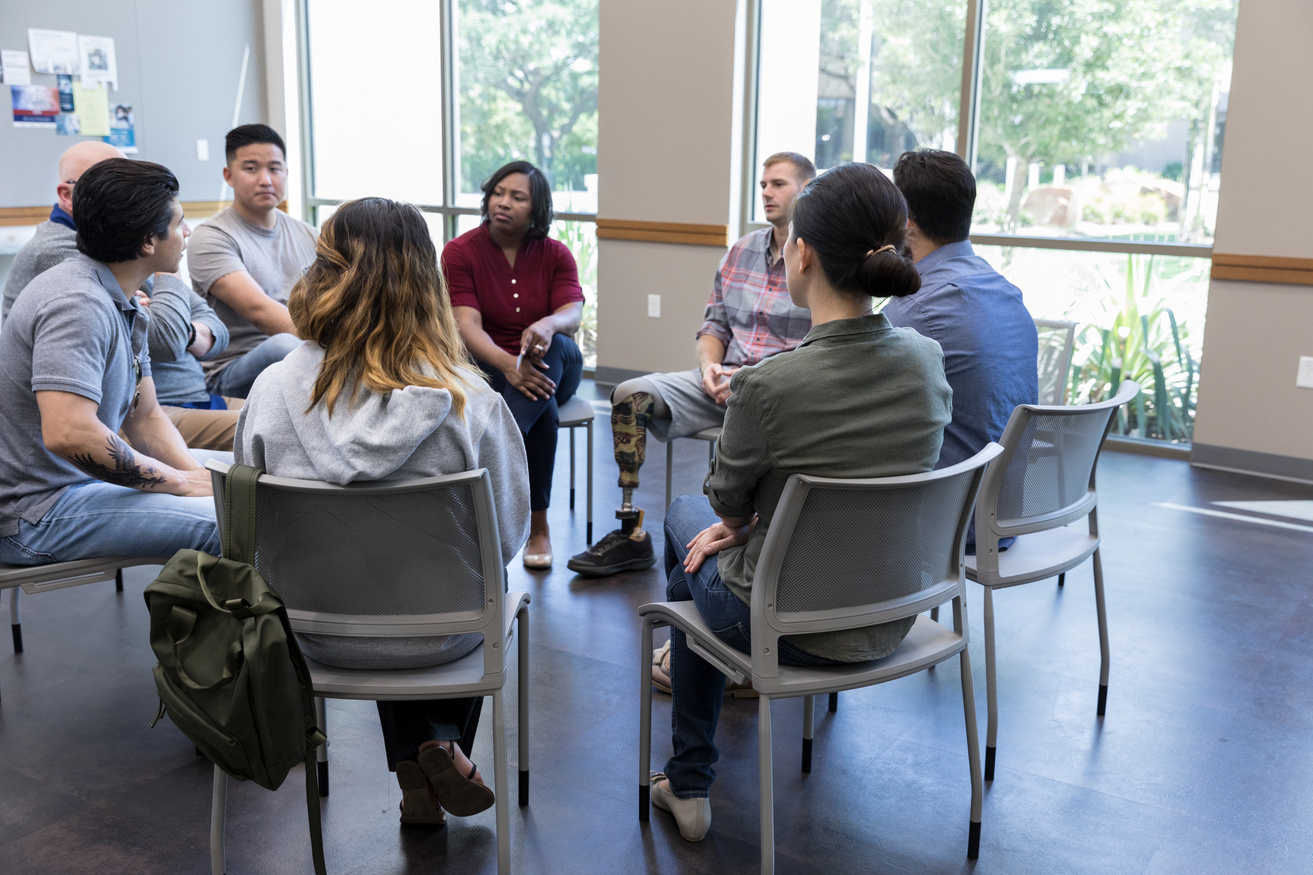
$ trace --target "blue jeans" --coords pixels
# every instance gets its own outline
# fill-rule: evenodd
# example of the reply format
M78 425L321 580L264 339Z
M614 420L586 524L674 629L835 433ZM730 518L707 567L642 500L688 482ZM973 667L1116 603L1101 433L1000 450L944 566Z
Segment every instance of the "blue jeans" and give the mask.
M207 381L209 391L215 395L246 399L256 378L270 365L280 361L303 342L293 334L281 333L269 337L258 345L229 364L211 380Z
M529 478L531 511L542 511L549 507L559 428L559 406L573 397L581 381L583 360L580 350L571 338L557 333L542 360L548 369L542 372L557 385L555 394L547 399L529 398L508 383L500 371L482 362L477 363L489 378L492 388L502 395L524 437Z
M171 557L178 549L192 548L218 555L221 551L212 497L182 497L159 493L150 493L95 480L69 487L36 525L20 519L18 534L0 538L0 561L17 565L31 565L114 556ZM212 457L232 461L232 453L195 450L191 451L202 463Z
M724 675L688 648L686 634L672 626L671 635L672 736L674 752L665 769L672 791L680 798L706 797L715 778L714 764L719 758L714 742L726 680ZM708 557L696 572L685 574L682 564L689 551L686 546L698 533L720 520L705 497L686 495L674 499L665 516L665 566L668 577L667 601L694 601L702 619L718 638L743 653L751 652L750 607L725 585L718 572L718 556ZM808 654L780 638L779 655L780 664L815 667L840 664Z

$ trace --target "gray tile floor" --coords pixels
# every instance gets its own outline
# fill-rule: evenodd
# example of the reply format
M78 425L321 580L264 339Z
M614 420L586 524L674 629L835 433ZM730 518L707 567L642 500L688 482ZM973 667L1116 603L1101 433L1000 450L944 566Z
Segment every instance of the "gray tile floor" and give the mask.
M1099 466L1113 664L1107 717L1095 718L1098 654L1089 565L1069 575L1064 590L1047 581L996 594L1001 712L997 778L986 790L981 859L965 861L969 791L957 662L879 688L843 694L837 715L818 710L814 771L798 772L799 702L775 707L777 864L779 872L1180 873L1313 871L1313 578L1313 524L1276 505L1238 511L1248 522L1207 516L1161 505L1208 509L1223 501L1313 501L1313 488L1200 470L1172 461L1108 452ZM156 709L142 590L155 571L129 570L125 594L104 583L23 598L25 654L0 646L0 865L2 873L207 873L210 770L168 721L147 729ZM532 592L532 798L529 808L511 807L513 870L521 873L754 872L757 866L756 702L727 698L718 739L722 749L712 831L702 844L686 844L663 812L637 822L637 605L664 596L657 569L598 581L574 578L563 563L584 541L583 501L570 513L563 437L552 518L558 563L550 573L531 574L512 564L511 586ZM323 805L330 873L495 872L492 811L426 834L397 824L398 789L386 768L373 704L331 701L332 793ZM229 798L229 873L312 872L299 773L275 793L235 784ZM607 532L617 495L606 416L598 417L595 532ZM676 492L697 491L705 463L705 443L684 440L676 445ZM660 532L664 454L656 445L640 495L651 529ZM669 754L669 699L656 696L653 765ZM971 648L983 732L983 650L977 636ZM474 758L491 770L491 719L485 719ZM980 589L970 587L969 606L978 631Z

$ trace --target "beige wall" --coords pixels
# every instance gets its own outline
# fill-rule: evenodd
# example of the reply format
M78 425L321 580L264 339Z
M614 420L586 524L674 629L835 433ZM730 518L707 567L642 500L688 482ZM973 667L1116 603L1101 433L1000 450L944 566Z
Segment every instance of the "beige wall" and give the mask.
M1313 54L1307 42L1313 35L1313 4L1305 0L1246 0L1240 3L1234 67L1227 122L1215 249L1216 253L1311 258L1313 254L1313 176L1308 171L1307 146L1313 139ZM1313 461L1313 390L1294 387L1299 356L1313 354L1313 287L1214 280L1211 284L1195 435L1196 459L1227 462L1215 449L1234 451L1230 467L1248 468L1244 454L1253 452ZM1301 477L1308 467L1296 465L1289 473Z
M737 226L739 118L735 99L742 59L737 57L743 0L665 0L659 3L600 0L599 173L599 214L602 218ZM711 246L599 240L599 368L647 371L675 370L696 365L694 336L723 250ZM648 294L661 294L661 319L647 317Z

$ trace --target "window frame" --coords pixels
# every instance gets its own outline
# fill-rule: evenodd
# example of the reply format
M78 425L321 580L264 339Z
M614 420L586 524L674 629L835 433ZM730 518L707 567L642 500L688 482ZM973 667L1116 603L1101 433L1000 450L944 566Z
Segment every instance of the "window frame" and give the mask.
M413 203L421 212L443 216L443 244L455 238L458 218L462 216L478 216L481 208L457 205L460 132L459 101L456 94L458 54L455 45L457 0L438 0L440 6L438 44L441 103L443 204ZM315 196L314 135L314 117L310 80L311 60L309 46L309 0L300 0L297 5L298 97L301 130L302 214L311 225L319 226L319 207L340 205L348 200ZM596 213L555 211L555 220L597 223Z

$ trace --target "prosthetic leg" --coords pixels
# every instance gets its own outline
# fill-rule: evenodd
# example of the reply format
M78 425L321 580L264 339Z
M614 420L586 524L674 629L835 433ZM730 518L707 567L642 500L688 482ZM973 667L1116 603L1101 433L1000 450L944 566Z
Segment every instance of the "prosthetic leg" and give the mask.
M633 493L639 484L638 473L645 459L647 428L652 416L654 401L649 392L636 392L613 404L611 421L616 460L619 468L619 485L622 491L622 504L615 517L621 522L621 529L610 533L587 550L573 557L567 564L570 569L585 575L602 576L624 571L651 567L656 562L650 536L642 529L644 511L633 506Z

